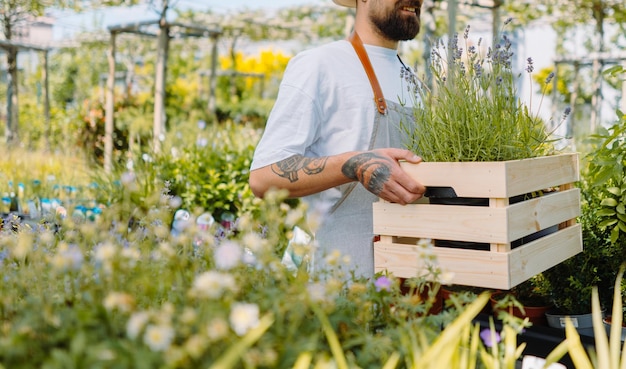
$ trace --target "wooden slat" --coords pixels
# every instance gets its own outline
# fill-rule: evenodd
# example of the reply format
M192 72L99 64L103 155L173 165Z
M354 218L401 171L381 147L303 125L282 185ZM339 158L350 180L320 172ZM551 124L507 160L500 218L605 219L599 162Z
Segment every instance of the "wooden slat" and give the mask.
M475 207L468 206L419 204L415 205L402 205L390 203L378 203L373 203L373 214L374 234L408 237L453 240L494 243L507 243L507 223L506 208Z
M537 191L562 184L575 182L579 180L578 154L574 153L519 160L496 162L426 162L418 164L402 162L402 168L411 176L426 186L445 187L453 187L458 197L507 198L526 193Z
M509 231L508 236L509 242L520 238L530 234L573 219L580 215L580 189L573 188L569 190L551 194L521 202L510 206L507 213L508 219L507 227Z
M373 234L407 237L506 244L533 233L575 218L580 214L580 189L573 189L532 199L504 207L484 207L449 205L414 204L402 205L385 202L373 203ZM500 247L498 251L508 251Z
M541 238L530 243L517 248L511 251L509 258L509 262L510 280L511 286L517 285L537 274L542 272L558 264L583 251L583 246L581 228L581 224L575 224L556 233Z
M581 225L577 224L549 235L508 252L496 252L434 247L430 251L435 254L437 262L442 271L453 273L452 280L448 283L498 289L508 289L582 251ZM426 265L422 256L423 251L420 247L409 244L374 242L375 272L386 270L399 277L409 278L424 274Z

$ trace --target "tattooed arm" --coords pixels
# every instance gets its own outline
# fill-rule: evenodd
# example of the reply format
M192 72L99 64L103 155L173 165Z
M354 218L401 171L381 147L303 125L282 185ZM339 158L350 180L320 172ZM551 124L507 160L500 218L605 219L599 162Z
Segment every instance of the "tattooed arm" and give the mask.
M271 188L278 188L287 189L292 197L306 196L315 193L343 184L354 181L359 181L369 191L386 200L403 204L412 202L420 198L425 191L425 187L408 176L399 166L398 160L405 160L416 164L422 160L407 150L389 148L363 152L351 152L327 157L311 158L296 155L268 166L254 170L250 174L250 185L255 195L261 196Z

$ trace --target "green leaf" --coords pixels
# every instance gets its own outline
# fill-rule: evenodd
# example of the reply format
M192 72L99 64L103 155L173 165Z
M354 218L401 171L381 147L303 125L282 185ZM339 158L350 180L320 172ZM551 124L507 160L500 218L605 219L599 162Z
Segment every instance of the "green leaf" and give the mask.
M620 223L619 221L617 225L619 229L620 231L621 229L621 231L626 233L626 223L622 222L621 220Z
M613 198L606 198L601 201L601 205L603 206L616 207L618 204L617 200L616 200Z
M624 203L620 203L616 208L616 211L620 214L626 214L626 206L625 208Z
M608 187L606 190L612 194L618 196L620 196L622 193L622 189L621 189L618 187Z
M602 229L606 228L609 226L613 225L619 221L616 219L608 219L601 222L600 222L598 226Z
M610 239L611 243L615 243L617 241L619 234L619 227L617 226L613 228L610 235Z
M605 217L609 216L613 216L617 213L612 209L605 208L600 210L597 213L598 216Z

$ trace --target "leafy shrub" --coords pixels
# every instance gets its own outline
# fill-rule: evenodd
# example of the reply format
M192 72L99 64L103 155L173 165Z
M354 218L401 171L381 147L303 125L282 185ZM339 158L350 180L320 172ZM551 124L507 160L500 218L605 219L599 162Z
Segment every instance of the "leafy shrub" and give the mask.
M198 131L196 142L188 143L184 146L176 146L155 160L154 167L158 177L167 184L167 188L172 196L179 196L182 202L181 207L193 211L199 208L212 213L215 218L219 220L224 214L228 213L236 216L249 209L252 204L254 197L248 185L249 170L255 146L258 140L258 132L245 126L240 126L230 123L221 126L213 125Z

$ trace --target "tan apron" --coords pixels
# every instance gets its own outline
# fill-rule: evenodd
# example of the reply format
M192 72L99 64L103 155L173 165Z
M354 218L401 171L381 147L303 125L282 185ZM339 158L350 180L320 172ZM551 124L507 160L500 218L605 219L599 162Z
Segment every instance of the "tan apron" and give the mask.
M342 186L343 193L341 197L325 217L322 225L315 234L315 238L319 247L314 258L315 269L326 268L324 257L334 250L339 250L342 255L349 255L351 260L349 268L354 269L356 276L371 277L374 273L373 236L373 226L372 203L379 198L367 190L359 182L355 182ZM380 100L382 96L376 80L368 73L375 95L375 102L378 107L370 140L368 150L383 148L405 148L405 138L400 124L406 127L415 127L412 109L402 106L398 103L386 100L386 110L381 108ZM365 71L369 69L364 64ZM369 64L369 59L364 62Z

